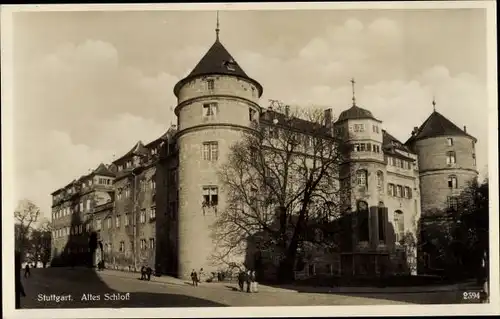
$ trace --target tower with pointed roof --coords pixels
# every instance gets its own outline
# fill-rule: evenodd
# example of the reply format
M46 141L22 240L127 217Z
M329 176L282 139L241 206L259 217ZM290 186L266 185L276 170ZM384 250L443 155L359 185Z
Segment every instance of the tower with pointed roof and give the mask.
M175 85L174 92L178 100L175 110L178 120L176 139L178 147L178 179L179 183L178 204L178 241L177 245L178 259L178 277L189 277L192 270L199 271L201 267L207 273L218 268L211 258L215 246L211 238L211 226L218 212L222 210L225 204L225 197L217 176L217 168L225 159L228 154L230 146L241 138L242 133L249 130L253 121L257 121L260 112L259 99L262 94L262 86L247 75L221 42L219 36L219 27L217 22L215 42L190 73Z
M436 102L433 100L433 111L420 127L415 127L411 136L405 144L418 154L418 161L420 177L422 209L423 214L432 214L446 210L455 210L457 205L457 198L470 181L478 177L478 173L476 165L475 145L478 140L467 132L466 127L462 129L456 125L436 110Z

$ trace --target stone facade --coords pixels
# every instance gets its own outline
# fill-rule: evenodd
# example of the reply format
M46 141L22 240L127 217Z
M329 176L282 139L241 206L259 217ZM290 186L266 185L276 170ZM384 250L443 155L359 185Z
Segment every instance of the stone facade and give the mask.
M270 114L258 105L263 90L259 83L247 76L217 39L214 44L193 71L173 88L179 102L174 111L179 121L161 137L146 145L139 142L127 153L108 166L102 164L90 174L53 193L53 257L69 260L77 254L81 255L78 260L87 259L89 234L96 233L99 244L98 255L112 268L137 270L145 264L159 272L188 279L191 270L203 268L206 273L219 270L218 262L211 259L215 243L211 237L211 226L226 204L224 190L219 183L217 173L219 166L227 159L231 145L240 140L242 135L252 131L252 126ZM339 183L343 189L342 208L349 212L347 225L348 235L343 239L341 251L325 251L320 247L312 247L311 257L299 276L321 272L346 275L375 275L383 272L416 273L416 251L405 243L409 237L416 246L418 222L422 211L441 207L450 196L454 196L466 185L466 181L477 175L474 156L474 137L452 134L415 139L403 144L383 129L383 122L377 119L369 111L354 105L342 113L331 129L352 147L340 170ZM455 176L456 180L450 190L448 182L449 176ZM449 151L456 155L453 163L448 163ZM246 256L232 256L235 262L240 263ZM276 256L266 256L276 265ZM97 256L91 256L94 264Z
M446 209L451 205L450 200L457 197L467 186L469 181L477 177L478 174L475 159L475 138L464 136L445 135L418 140L412 145L415 149L418 155L418 160L420 168L420 174L422 198L422 211L425 213L430 213L441 210ZM454 160L449 159L454 155Z

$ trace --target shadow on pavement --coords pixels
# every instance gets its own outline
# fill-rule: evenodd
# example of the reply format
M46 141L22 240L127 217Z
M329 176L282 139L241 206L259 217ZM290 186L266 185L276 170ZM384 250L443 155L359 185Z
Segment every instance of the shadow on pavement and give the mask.
M21 309L46 308L125 308L148 307L225 307L226 305L195 297L180 294L147 292L137 291L123 292L112 289L100 278L94 269L79 268L57 268L37 269L31 278L23 279L27 296L21 299ZM58 301L54 298L64 298L64 296L71 296L72 300Z

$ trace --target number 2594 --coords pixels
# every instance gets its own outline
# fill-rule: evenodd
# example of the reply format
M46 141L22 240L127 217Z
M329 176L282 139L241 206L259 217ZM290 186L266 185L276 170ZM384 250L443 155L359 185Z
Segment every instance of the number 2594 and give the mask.
M475 300L480 299L480 292L463 292L462 296L463 300Z

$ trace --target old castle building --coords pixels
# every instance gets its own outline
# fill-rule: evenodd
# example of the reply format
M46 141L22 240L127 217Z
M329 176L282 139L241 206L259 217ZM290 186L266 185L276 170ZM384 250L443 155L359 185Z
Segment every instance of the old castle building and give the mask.
M420 127L415 127L410 138L406 143L418 156L422 198L421 206L423 214L430 214L449 209L456 209L458 202L457 198L467 186L469 182L478 177L475 148L476 138L467 133L466 128L461 129L435 110L432 114L428 117Z
M85 175L53 193L52 220L54 230L53 259L62 262L70 260L89 260L88 240L90 236L96 236L99 243L97 258L105 260L108 267L137 269L146 264L165 274L187 278L192 269L204 268L206 272L219 270L219 265L214 265L210 257L214 248L210 227L217 217L217 211L224 208L226 199L218 180L217 169L227 158L230 146L256 123L273 125L272 112L266 112L258 103L264 89L259 83L248 76L220 42L217 31L216 41L188 76L177 83L173 90L178 100L175 110L177 125L173 126L162 136L146 145L140 141L128 152L109 165L102 164L89 175ZM353 233L334 267L328 260L328 271L350 275L376 274L384 267L394 272L415 272L416 251L406 249L400 243L409 238L417 240L416 226L422 210L439 205L455 194L445 186L451 175L456 177L455 183L475 174L472 138L455 130L444 129L436 133L435 127L449 121L437 113L433 114L412 137L407 143L403 144L383 129L383 123L369 111L357 106L354 99L352 107L342 112L333 126L333 132L342 137L344 143L351 144L353 150L341 169L340 184L350 190L346 206L353 216L349 225ZM306 268L309 276L315 273L326 260L320 256Z

